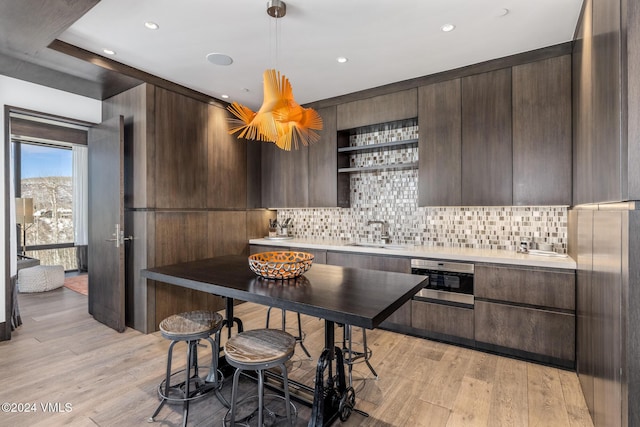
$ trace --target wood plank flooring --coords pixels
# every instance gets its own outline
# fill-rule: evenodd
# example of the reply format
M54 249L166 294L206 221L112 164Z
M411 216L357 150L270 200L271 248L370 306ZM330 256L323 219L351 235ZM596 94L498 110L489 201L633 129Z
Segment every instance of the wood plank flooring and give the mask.
M146 335L130 329L120 334L95 321L87 313L87 297L64 288L44 293L20 295L19 300L24 323L13 335L12 340L0 343L0 401L31 405L32 413L0 412L0 426L178 426L181 422L181 406L167 404L152 425L146 422L158 404L156 388L163 375L169 343L157 333ZM455 426L574 427L593 426L575 373L380 330L372 330L366 334L373 351L372 362L380 377L375 381L365 364L356 365L354 375L357 408L370 413L369 419L354 412L347 422L333 424L348 426L413 426L450 427ZM194 403L190 411L189 426L221 426L225 408L211 395ZM306 333L305 344L313 356L319 356L323 342L323 321L303 315L303 328ZM299 347L289 365L290 377L308 384L313 384L315 360L307 360ZM266 307L246 303L237 306L235 314L243 320L246 329L264 327ZM174 353L176 366L184 365L184 348L176 346ZM296 421L296 426L306 426L309 412L305 407ZM279 312L275 309L272 316L273 325L279 324ZM293 332L295 315L287 317ZM231 381L222 391L228 396ZM354 337L359 337L359 330L354 328Z

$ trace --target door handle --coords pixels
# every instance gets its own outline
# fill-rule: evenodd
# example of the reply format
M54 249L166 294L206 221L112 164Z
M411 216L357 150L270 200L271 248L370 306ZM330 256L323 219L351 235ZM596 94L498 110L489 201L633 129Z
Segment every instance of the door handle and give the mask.
M122 245L123 245L125 241L134 239L134 237L130 235L130 236L125 237L124 235L124 231L120 229L120 225L119 224L115 224L115 233L111 233L114 238L109 239L105 239L105 241L111 242L115 242L115 247L118 248Z

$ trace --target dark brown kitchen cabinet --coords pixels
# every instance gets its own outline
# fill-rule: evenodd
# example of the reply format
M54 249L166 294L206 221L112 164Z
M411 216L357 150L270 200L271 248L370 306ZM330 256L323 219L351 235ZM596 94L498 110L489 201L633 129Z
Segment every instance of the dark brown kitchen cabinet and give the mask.
M565 55L512 67L513 109L513 205L571 205L572 187L572 142L571 55Z
M154 174L155 208L207 208L207 186L202 183L208 172L207 135L208 104L204 103L177 93L156 87L155 92L155 141L154 145L155 155L153 168Z
M501 352L566 367L573 368L575 363L575 339L576 329L575 306L575 272L551 269L484 265L476 265L474 280L475 307L474 305L476 347Z
M337 106L337 130L341 130L352 129L365 126L413 118L417 117L417 88L406 90L341 104Z
M207 202L209 208L222 208L243 209L247 207L247 174L246 169L243 165L247 162L247 143L254 143L238 139L235 135L229 135L227 122L228 114L224 108L218 106L208 105L208 126L207 157L208 163Z
M419 335L454 342L459 338L464 339L463 343L472 343L474 339L474 310L472 309L441 304L424 301L413 300L411 310L411 325L413 329L419 331Z
M462 201L461 194L462 164L461 143L461 79L455 79L418 88L419 163L418 196L418 206L460 206Z
M320 140L310 145L308 149L308 207L338 207L337 166L337 106L332 106L318 109L317 111L323 119L323 129L319 132Z
M368 255L331 251L327 251L327 264L358 268L407 273L411 273L410 258L395 257L379 255ZM411 300L402 306L385 321L380 326L393 330L398 329L393 325L398 325L408 327L411 323ZM393 282L388 284L393 287Z
M274 144L266 142L256 142L262 144L262 168L261 172L262 180L262 206L269 208L291 208L308 206L308 191L309 175L308 161L309 147L301 146L297 149L293 148L289 151L281 150Z
M462 204L467 206L496 205L503 206L512 204L512 164L511 69L509 68L474 75L462 78Z

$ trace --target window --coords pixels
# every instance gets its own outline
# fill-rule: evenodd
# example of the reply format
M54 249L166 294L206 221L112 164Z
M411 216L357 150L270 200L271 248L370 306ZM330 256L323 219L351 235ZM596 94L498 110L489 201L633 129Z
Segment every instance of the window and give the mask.
M71 128L53 124L51 120L27 119L23 116L17 117L11 114L11 132L15 177L15 197L29 198L33 199L33 222L25 224L18 239L19 253L23 251L23 239L26 255L40 260L43 265L63 265L66 270L74 270L78 268L74 235L73 148L74 142L59 141L61 135L67 135L74 141L79 130L77 126ZM86 128L83 132L86 140Z

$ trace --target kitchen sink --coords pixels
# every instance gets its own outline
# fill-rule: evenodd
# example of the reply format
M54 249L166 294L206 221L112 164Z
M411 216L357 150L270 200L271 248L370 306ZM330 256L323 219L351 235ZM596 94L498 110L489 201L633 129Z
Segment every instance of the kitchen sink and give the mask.
M381 244L361 242L353 242L346 244L346 246L361 247L374 248L378 248L394 250L407 250L409 246L398 244Z

